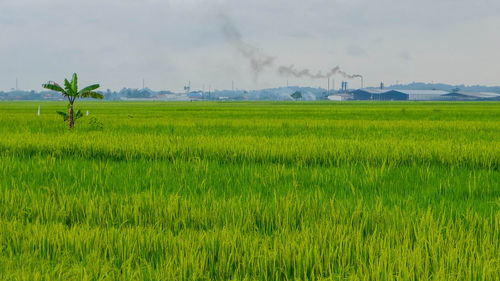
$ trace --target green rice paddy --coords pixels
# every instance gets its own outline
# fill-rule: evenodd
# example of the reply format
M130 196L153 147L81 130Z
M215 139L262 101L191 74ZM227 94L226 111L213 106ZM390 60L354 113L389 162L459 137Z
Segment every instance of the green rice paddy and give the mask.
M500 280L500 103L389 102L303 103L256 102L232 103L192 102L178 103L76 102L76 108L91 114L77 121L72 132L54 111L66 109L64 102L0 102L0 279L5 280ZM40 104L41 116L35 115Z

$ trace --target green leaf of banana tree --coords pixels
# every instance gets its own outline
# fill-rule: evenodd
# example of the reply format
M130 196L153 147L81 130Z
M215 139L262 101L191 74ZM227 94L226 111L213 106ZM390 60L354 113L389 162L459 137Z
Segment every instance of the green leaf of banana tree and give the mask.
M75 72L72 77L71 83L72 89L75 94L78 93L77 79L78 81L77 75Z
M66 91L70 97L71 96L74 97L75 95L75 94L72 87L71 83L66 78L64 81Z
M68 117L68 114L64 112L60 111L56 111L56 113L63 117L64 121L67 121Z
M89 93L92 98L97 99L103 99L103 95L99 93L95 92L91 92Z
M80 94L80 97L86 98L90 97L91 98L99 99L103 99L103 95L96 92L88 91L89 92L84 92Z
M83 115L83 114L79 108L75 113L74 116L74 120L76 120L84 116Z
M68 96L67 92L63 89L60 85L53 81L50 81L45 84L42 84L42 87L49 90L55 91L60 93L64 96Z
M90 85L86 87L81 90L80 90L78 94L81 95L86 92L94 91L95 90L99 88L101 86L98 84L92 84L94 85Z

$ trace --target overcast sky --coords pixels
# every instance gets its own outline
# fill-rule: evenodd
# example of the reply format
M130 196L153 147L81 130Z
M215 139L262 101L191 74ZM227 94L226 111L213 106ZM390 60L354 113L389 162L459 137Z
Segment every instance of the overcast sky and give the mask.
M318 86L327 87L327 79L292 78L278 75L277 67L283 65L325 72L338 65L349 74L362 74L365 78L365 85L392 84L396 82L407 83L412 81L496 85L500 85L500 0L241 0L213 1L191 0L78 0L0 0L0 90L8 90L15 87L15 79L19 79L19 88L41 90L41 83L51 80L59 81L77 71L81 83L101 83L103 89L119 90L124 87L140 88L144 77L146 86L155 90L168 89L179 91L190 81L194 89L230 89L232 79L236 88L252 89L287 85ZM250 62L224 34L222 17L230 20L241 35L241 40L261 56L274 58L273 64L264 67L258 75L252 70ZM359 86L359 79L354 79L350 82L353 87ZM342 76L335 76L337 88Z

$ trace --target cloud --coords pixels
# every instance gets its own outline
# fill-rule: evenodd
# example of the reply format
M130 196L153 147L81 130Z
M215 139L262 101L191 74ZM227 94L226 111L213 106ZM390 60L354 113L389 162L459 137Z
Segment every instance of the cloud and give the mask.
M350 45L347 49L347 54L352 55L350 56L358 57L362 56L366 54L365 50L361 47L356 45Z
M295 79L303 85L318 85L312 78L327 75L329 69L338 65L353 73L364 73L366 85L390 78L405 80L415 79L423 81L430 79L454 83L498 83L496 67L500 64L500 58L497 54L500 44L498 33L500 4L499 0L420 0L382 0L378 1L358 0L253 0L88 0L82 1L44 0L0 0L0 48L2 68L0 68L0 90L10 89L17 76L26 88L39 89L42 82L78 71L83 79L91 76L111 89L119 89L145 77L152 88L182 89L186 81L225 86L235 73L226 69L235 68L241 75L236 82L243 88L252 88L261 85L278 85L287 79ZM222 6L239 30L231 30L224 36L216 12ZM481 73L456 71L458 65L481 69ZM255 71L261 72L257 86L253 75ZM416 66L409 69L403 61L412 61ZM238 53L232 52L231 47L239 47ZM418 57L410 50L419 50ZM251 59L242 60L245 55Z
M411 61L413 59L411 55L408 51L401 51L399 55L399 59L400 58L407 61Z

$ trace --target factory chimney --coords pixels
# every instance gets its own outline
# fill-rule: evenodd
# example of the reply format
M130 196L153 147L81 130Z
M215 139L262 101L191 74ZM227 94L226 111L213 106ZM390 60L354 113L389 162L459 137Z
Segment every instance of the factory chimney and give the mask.
M348 88L348 83L347 81L343 81L342 84L342 90L344 93L347 92Z
M330 77L328 77L327 93L327 97L329 95L330 91Z

